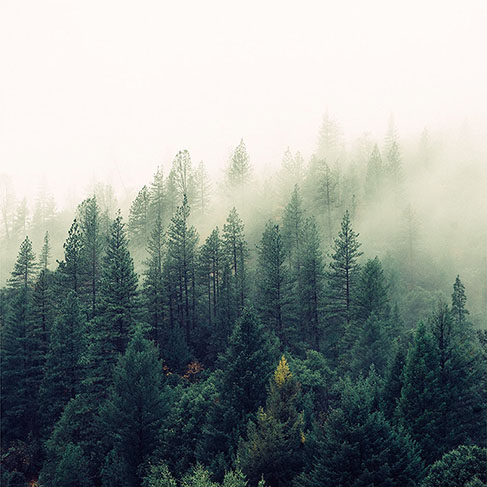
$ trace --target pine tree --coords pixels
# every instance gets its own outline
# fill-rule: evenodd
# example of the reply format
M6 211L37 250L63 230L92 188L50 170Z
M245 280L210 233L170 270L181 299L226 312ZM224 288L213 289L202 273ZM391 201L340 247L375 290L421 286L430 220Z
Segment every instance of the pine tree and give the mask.
M210 202L211 183L203 161L201 161L198 166L194 174L194 205L195 213L201 216L205 216L207 215Z
M194 176L190 154L186 149L178 152L173 161L171 173L177 197L176 201L178 205L184 204L185 199L188 205L193 205L195 195L194 180Z
M106 255L104 257L100 291L101 325L105 330L107 339L113 343L115 351L119 353L124 351L128 339L128 335L134 326L137 310L136 306L137 292L137 276L134 271L134 266L128 248L125 226L119 213L113 222L107 245Z
M37 266L35 262L35 256L32 250L32 244L29 238L26 236L20 247L16 262L15 263L14 268L11 273L11 277L9 280L10 287L17 289L23 288L25 289L32 287L37 270Z
M103 252L105 248L105 242L102 233L102 218L98 204L95 196L82 202L78 207L79 221L82 243L82 289L88 308L88 317L93 318L97 315L98 294L100 283L102 259Z
M1 391L2 443L7 445L10 440L21 439L26 440L29 433L35 433L37 429L37 402L42 370L42 365L39 354L41 349L39 335L36 329L32 314L32 294L30 288L22 286L13 296L11 306L7 314L5 326L1 329Z
M256 422L250 421L247 430L247 440L240 441L237 464L240 468L254 486L262 476L270 486L277 486L288 485L300 470L302 461L302 444L304 440L303 428L303 415L297 411L297 402L299 390L299 385L290 370L284 355L270 381L269 392L265 409L259 408Z
M43 245L40 256L39 261L42 270L48 270L50 261L51 253L51 249L49 236L49 232L46 231L44 238Z
M172 217L172 214L168 215L166 205L166 194L164 178L162 168L158 167L156 172L154 175L153 180L149 189L149 217L152 227L159 217L164 227L164 222L166 222L168 218Z
M207 415L205 424L198 446L198 454L199 460L209 465L214 473L221 479L225 470L229 468L235 459L237 441L248 421L253 415L259 406L264 404L266 396L266 387L274 365L276 356L276 350L273 342L258 319L254 310L250 308L245 308L236 323L229 341L228 346L217 363L218 367L221 372L217 385L217 400L213 401Z
M144 338L141 330L137 329L127 348L126 352L120 358L114 372L113 384L106 402L101 409L100 418L103 429L106 433L109 445L120 459L127 476L126 480L128 485L140 486L142 482L138 469L159 444L159 433L163 420L167 412L167 406L164 393L162 366L158 358L158 353L154 345Z
M435 462L431 467L422 485L424 487L472 487L477 486L481 487L487 484L487 470L485 467L487 456L487 450L474 445L472 446L461 445L457 448L443 455L441 459Z
M243 309L247 295L246 268L246 264L248 256L248 248L244 233L244 225L237 212L234 206L231 211L223 227L223 251L229 262L232 271L236 296L239 310Z
M377 379L372 371L366 379L360 378L355 384L348 380L343 383L339 407L330 411L323 426L317 425L308 445L310 458L307 472L298 478L294 485L306 487L324 486L335 487L358 487L368 485L383 487L395 486L399 487L416 485L422 476L423 467L417 446L403 430L394 428L377 409Z
M425 325L420 323L416 330L414 342L407 355L403 379L404 383L401 393L398 409L401 424L409 431L413 439L417 441L422 449L422 455L427 464L438 458L438 451L441 447L443 441L441 424L443 416L447 409L447 398L441 386L440 377L440 363L438 354L432 334L428 332Z
M374 201L378 196L381 190L382 190L384 169L382 160L378 146L375 144L367 164L367 168L365 184L365 193L369 201Z
M453 292L451 297L452 303L451 309L453 317L459 326L463 326L464 323L468 316L469 312L466 308L466 303L467 299L465 291L465 288L458 274L453 285Z
M51 332L41 388L41 413L44 426L49 429L59 418L64 407L80 390L82 375L81 359L86 347L85 338L85 324L82 317L78 298L74 292L70 290L62 307L60 316L56 319Z
M227 183L231 189L242 189L249 180L251 175L251 168L245 144L243 138L234 151L226 175Z
M295 185L289 204L286 207L284 212L282 230L282 238L286 253L289 260L289 266L294 278L297 282L299 287L301 280L301 261L301 248L303 244L303 235L305 222L302 199L299 192L299 187Z
M401 391L403 386L403 372L405 364L407 350L403 344L397 342L394 358L385 375L384 386L382 393L381 408L387 420L392 423L396 423L397 416L396 412L401 395Z
M83 247L79 226L75 218L68 232L68 236L63 246L65 256L64 261L58 262L59 266L59 272L61 276L63 288L66 290L72 290L78 294L80 290L81 273L82 263L81 264Z
M259 306L260 313L266 326L276 334L284 347L290 346L292 335L292 318L291 314L294 310L292 301L291 284L288 270L285 264L285 255L284 246L279 226L268 220L259 247Z
M378 319L388 319L390 315L388 291L383 269L379 259L376 257L373 259L369 259L363 266L360 271L355 291L355 317L358 322L363 323L374 313Z
M55 471L53 481L49 484L53 487L65 487L68 485L75 485L78 487L90 487L94 486L89 477L88 460L85 456L83 451L79 445L75 445L72 443L68 443L60 461Z
M189 226L188 221L190 210L185 197L182 206L178 207L169 227L167 239L167 256L166 263L167 273L166 282L169 289L169 300L171 328L179 327L185 334L186 344L189 348L192 344L191 334L196 325L196 291L195 287L196 271L196 254L198 238L198 234L193 226Z
M337 121L333 119L325 112L320 130L318 139L317 150L317 156L321 159L326 159L335 162L339 156L342 148L342 132Z
M303 247L301 251L301 284L298 289L300 317L300 321L303 325L302 332L305 335L300 338L309 342L307 343L319 351L322 336L323 326L322 318L324 306L324 268L323 257L320 249L321 245L316 224L314 218L308 218L304 225L304 236Z
M361 244L357 240L358 234L353 231L349 213L347 209L341 223L341 230L333 246L333 251L330 269L327 273L328 283L327 291L328 297L327 313L328 319L328 335L331 355L336 358L342 348L346 348L342 341L349 326L355 309L354 294L359 271L358 259L362 254L359 250Z
M151 334L152 338L157 345L162 345L164 316L164 286L163 277L164 243L164 234L160 215L157 215L155 224L147 244L148 257L145 263L146 268L143 289L143 294L148 314L148 322L151 328Z
M150 232L150 223L149 219L150 203L150 198L149 191L146 186L143 186L131 206L130 211L128 229L132 245L143 246L146 242Z

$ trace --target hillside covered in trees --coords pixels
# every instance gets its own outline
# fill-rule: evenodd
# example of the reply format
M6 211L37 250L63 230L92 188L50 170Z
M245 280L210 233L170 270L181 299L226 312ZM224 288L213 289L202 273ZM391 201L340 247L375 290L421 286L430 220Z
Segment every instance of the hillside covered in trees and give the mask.
M2 198L2 288L0 292L1 358L1 485L57 487L77 486L174 487L240 487L487 486L486 462L487 338L487 271L485 214L471 214L484 176L476 165L450 165L457 155L431 141L426 130L415 144L403 146L392 122L383 142L366 137L346 144L335 120L325 117L315 153L306 161L300 153L286 149L280 166L263 175L256 171L243 140L236 146L220 179L210 178L203 162L193 165L189 151L178 152L165 174L161 166L129 202L118 204L111 188L100 184L73 210L57 211L53 199L42 194L31 214L26 200L16 201L6 188ZM440 188L427 186L442 176Z

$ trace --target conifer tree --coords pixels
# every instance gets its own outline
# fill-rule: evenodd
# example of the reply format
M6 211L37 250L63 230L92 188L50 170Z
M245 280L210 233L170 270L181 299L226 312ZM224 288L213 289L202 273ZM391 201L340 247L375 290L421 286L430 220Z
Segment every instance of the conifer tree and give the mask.
M451 298L452 303L451 308L453 318L459 326L463 326L469 312L466 308L466 303L467 299L465 291L465 288L458 274L453 285L453 292Z
M201 216L205 216L207 215L210 202L211 183L203 161L200 162L194 174L194 202L193 206L195 210L195 213Z
M148 188L144 185L142 189L140 190L131 206L130 211L128 229L131 241L135 245L142 246L145 244L150 233L150 223L149 219L150 205L150 197Z
M246 264L248 256L248 248L244 233L244 225L237 212L234 206L231 211L223 227L223 250L225 255L230 263L234 282L234 286L239 310L243 309L247 295L246 270Z
M230 188L238 189L242 189L249 180L251 175L251 168L245 144L243 138L234 151L226 174L227 182Z
M166 194L164 178L162 168L158 167L156 172L154 175L153 180L149 189L149 220L153 226L159 216L163 225L172 214L168 215L166 205Z
M299 187L295 184L290 201L286 207L284 212L282 230L282 238L286 253L289 260L289 266L294 278L298 283L298 287L301 282L301 278L300 274L301 268L301 248L303 244L304 223L305 222L302 199L299 192Z
M350 324L355 308L354 296L355 288L359 273L359 265L357 261L362 254L359 250L361 245L358 239L358 235L352 228L350 215L347 209L341 223L341 230L333 245L332 259L329 265L330 269L327 273L328 282L327 291L328 296L327 313L328 328L327 332L331 355L336 358L345 346L343 342L345 334L349 332Z
M59 262L59 271L62 277L63 287L66 290L73 290L77 295L80 291L80 287L82 263L81 264L83 247L80 230L76 219L75 218L68 232L68 236L63 246L64 250L64 261Z
M128 339L128 335L135 323L137 290L137 276L134 271L134 266L128 248L125 226L119 213L113 222L108 240L106 252L103 263L100 293L100 301L101 313L100 318L101 326L106 332L105 338L114 344L114 351L120 353L124 351Z
M82 202L78 208L79 220L82 242L82 270L83 292L88 308L88 317L93 318L97 313L97 307L98 293L100 285L102 258L103 252L105 248L105 239L102 234L102 219L99 207L95 196Z
M256 485L261 477L271 486L289 485L302 467L302 446L304 439L303 428L303 415L297 411L297 402L299 390L299 385L290 370L286 360L283 355L270 382L268 396L265 409L259 408L256 422L250 421L247 430L247 440L241 441L239 445L237 465L241 468L251 484Z
M164 316L164 288L163 277L164 243L164 234L162 226L161 216L157 214L154 226L147 244L148 257L145 263L146 268L143 289L143 295L148 314L148 322L151 328L151 334L152 338L157 345L162 345Z
M285 264L285 251L281 233L278 225L268 220L258 249L259 253L259 309L263 320L267 327L277 335L285 348L291 343L292 328L292 315L293 310L292 303L291 282L289 276L289 272Z
M1 329L1 390L2 394L1 408L2 442L7 445L10 440L20 439L26 440L29 433L35 432L37 428L37 403L42 371L42 365L39 355L41 348L39 336L35 328L32 313L32 294L30 288L22 286L13 297L11 306L7 314L5 326Z
M49 232L46 231L43 242L43 244L41 252L39 259L40 266L42 270L47 270L49 267L50 260L51 254L51 249L49 236Z
M237 440L248 422L259 406L264 404L266 396L266 387L275 362L276 354L275 345L258 319L254 310L250 308L245 308L236 323L229 341L228 346L220 358L217 364L221 373L218 378L217 387L217 398L210 407L206 419L201 438L198 444L198 454L199 460L209 465L214 473L220 478L235 460Z
M374 313L378 319L388 319L390 314L389 299L387 285L384 275L383 269L379 259L376 257L373 259L369 259L362 267L357 281L355 293L355 317L360 323L364 322Z
M303 487L328 486L357 487L367 485L382 487L395 486L399 487L416 485L422 477L423 467L418 447L403 430L394 428L377 409L377 381L372 370L367 379L361 378L354 384L349 379L343 383L339 407L331 411L322 426L317 425L308 447L310 458L307 472L298 478L295 484Z
M381 156L377 144L375 144L367 164L367 168L365 184L365 193L370 202L377 198L379 192L382 188L383 178L383 164Z
M403 371L405 363L407 349L401 343L397 343L394 358L389 366L385 375L384 385L382 393L381 408L387 420L394 424L397 419L397 409L401 395L401 391L403 386Z
M188 205L192 206L195 198L194 175L190 154L186 149L178 152L173 161L171 172L174 186L177 197L176 201L178 206L184 203L185 198Z
M420 323L417 327L413 344L408 352L404 372L404 383L401 393L398 410L402 426L409 431L413 439L421 445L423 459L428 463L438 458L438 450L442 444L442 436L441 419L447 409L447 398L441 387L440 376L440 364L438 351L435 346L434 339L424 324Z
M166 281L169 288L169 300L171 328L178 327L184 331L187 346L191 346L191 334L196 324L196 290L195 286L196 272L196 255L198 235L194 227L189 225L188 220L190 213L190 209L186 198L184 198L182 206L178 207L169 227L167 239L167 257L166 261L167 275Z
M60 461L56 469L52 480L51 487L65 487L68 485L75 485L78 487L92 487L93 484L89 476L88 461L81 447L72 443L68 443Z
M78 298L74 292L70 290L63 305L60 316L55 321L50 335L49 348L46 359L41 389L41 413L44 426L48 428L56 423L64 407L80 390L82 375L81 359L86 347L85 339L85 324L82 317Z
M28 236L25 238L20 247L19 251L9 282L10 287L17 289L23 288L25 289L32 287L37 270L37 266L35 262L35 256L32 250L32 244Z
M139 468L158 445L160 428L167 411L167 405L164 395L164 388L162 372L162 365L158 358L158 352L152 343L143 338L142 329L137 329L124 354L119 360L114 372L113 384L106 402L100 410L100 421L107 435L108 445L119 459L127 476L126 481L130 486L140 486L142 482Z
M303 338L315 349L320 350L323 324L322 320L324 305L324 268L323 257L320 249L321 245L316 224L314 218L308 218L304 225L304 236L303 247L301 251L301 284L298 289L300 317L300 321L303 325L302 330L305 334Z

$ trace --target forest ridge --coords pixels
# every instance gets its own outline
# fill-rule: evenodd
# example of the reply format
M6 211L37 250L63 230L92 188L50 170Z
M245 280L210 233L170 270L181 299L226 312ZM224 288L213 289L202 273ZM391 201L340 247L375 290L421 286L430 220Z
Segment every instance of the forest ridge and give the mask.
M150 183L139 190L125 218L113 209L109 190L102 186L79 204L66 236L49 200L41 200L30 225L25 199L14 210L3 201L2 262L7 264L14 244L19 248L6 285L0 292L2 347L2 485L154 487L159 486L311 487L324 486L486 486L486 461L487 335L485 329L485 263L479 258L476 272L467 271L476 297L471 315L460 267L451 274L451 254L432 251L432 245L421 245L421 220L408 196L410 176L438 171L426 131L421 138L419 155L406 164L397 133L391 124L383 145L363 140L354 157L346 152L337 123L325 117L316 154L306 163L300 153L285 152L281 167L263 187L257 184L244 140L234 149L217 192L202 162L194 169L188 150L177 153L167 177L159 167ZM62 256L53 263L53 244L62 236ZM29 230L43 243L36 258Z

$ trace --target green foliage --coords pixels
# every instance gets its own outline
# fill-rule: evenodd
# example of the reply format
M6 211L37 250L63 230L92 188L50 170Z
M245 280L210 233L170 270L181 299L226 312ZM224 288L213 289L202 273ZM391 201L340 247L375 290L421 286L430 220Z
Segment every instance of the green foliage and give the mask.
M10 287L18 289L22 287L26 288L32 286L37 269L35 261L35 256L32 249L32 244L28 236L26 236L20 247L19 251L9 282Z
M378 382L374 372L365 379L359 378L357 382L345 381L342 387L340 406L330 412L323 426L317 425L308 453L311 458L308 464L309 470L298 478L294 485L310 487L318 486L343 487L357 487L365 485L384 486L415 486L421 477L423 468L418 449L412 440L402 430L394 428L377 409Z
M285 250L279 226L270 221L266 225L259 247L259 311L266 326L278 336L284 349L289 346L293 337L293 322L295 307L293 302L289 272L285 264Z
M50 485L53 487L64 487L68 485L75 485L81 487L90 487L94 484L90 480L88 470L87 461L81 448L77 445L70 443L68 443L60 461L56 469L52 483Z
M299 391L299 385L290 370L284 355L270 381L270 387L265 410L261 407L258 412L256 421L250 421L247 430L247 440L241 440L239 446L237 464L245 474L251 484L256 485L262 476L269 485L274 486L289 484L302 467L302 445L305 438L302 430L303 424L303 415L297 411L297 403Z
M441 459L437 461L430 467L429 472L421 487L472 487L476 485L482 486L487 484L487 471L485 467L487 459L487 449L474 446L470 446L462 445L457 448L443 455Z
M127 477L128 485L141 485L138 476L138 469L158 445L161 427L168 410L167 400L164 393L162 365L159 361L157 351L152 343L143 338L141 329L137 329L127 348L126 352L120 358L113 374L113 384L106 402L100 410L100 419L103 430L106 434L105 440L113 450Z
M148 469L149 470L147 474L144 478L142 483L142 487L177 487L177 483L175 479L172 475L169 469L165 463L160 463L156 464L151 464Z

